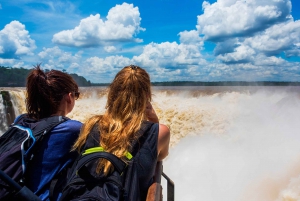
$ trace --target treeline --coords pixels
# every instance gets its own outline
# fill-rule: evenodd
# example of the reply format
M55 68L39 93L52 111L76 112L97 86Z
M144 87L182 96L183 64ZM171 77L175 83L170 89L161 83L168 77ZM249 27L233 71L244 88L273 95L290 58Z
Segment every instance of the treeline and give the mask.
M290 82L272 81L258 81L254 82L242 81L228 81L210 82L190 81L176 81L172 82L153 82L152 85L155 86L300 86L300 82Z
M300 82L291 82L269 81L259 81L255 82L241 81L226 81L212 82L190 81L171 81L169 82L152 82L152 86L300 86ZM0 66L0 87L25 87L26 79L27 76L32 69L19 68L15 68ZM83 87L94 86L108 86L110 83L92 83L88 81L82 76L73 73L70 74L79 86ZM45 69L46 72L50 70Z
M191 81L174 81L172 82L151 82L152 86L300 86L300 82L289 82L271 81L259 81L255 82L239 81L225 81L211 82ZM107 86L110 84L108 83L91 83L91 86Z
M0 66L0 87L25 87L27 75L29 74L32 69L19 68L15 68ZM86 80L85 78L76 74L68 74L73 77L73 78L79 86L91 86L91 82ZM50 70L46 70L44 71L48 71Z

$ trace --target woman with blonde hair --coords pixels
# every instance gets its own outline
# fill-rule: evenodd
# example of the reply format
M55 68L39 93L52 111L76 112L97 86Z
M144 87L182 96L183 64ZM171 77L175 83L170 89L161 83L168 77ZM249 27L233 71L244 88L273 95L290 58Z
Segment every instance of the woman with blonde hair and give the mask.
M96 127L99 137L99 141L94 137L94 142L95 146L101 146L105 151L113 154L121 158L124 162L128 162L125 155L133 150L133 144L138 143L143 136L147 136L135 155L135 161L138 165L137 166L139 182L140 196L140 200L145 200L147 195L147 191L152 182L157 161L163 160L168 154L170 135L170 130L166 125L160 124L157 116L151 104L151 95L150 78L147 72L138 66L131 65L123 68L115 77L109 88L105 114L91 117L84 125L80 135L73 148L79 151L86 148L87 139ZM99 173L109 174L113 169L111 163L106 160L100 160L95 171Z

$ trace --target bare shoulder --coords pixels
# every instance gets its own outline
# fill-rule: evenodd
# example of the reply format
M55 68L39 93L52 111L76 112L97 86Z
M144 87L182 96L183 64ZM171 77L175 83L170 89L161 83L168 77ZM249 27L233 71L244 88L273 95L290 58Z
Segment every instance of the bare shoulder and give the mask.
M158 144L158 161L160 161L165 158L168 154L170 138L170 128L163 124L159 124Z
M163 124L159 124L159 139L162 138L162 139L170 137L170 131L169 127Z

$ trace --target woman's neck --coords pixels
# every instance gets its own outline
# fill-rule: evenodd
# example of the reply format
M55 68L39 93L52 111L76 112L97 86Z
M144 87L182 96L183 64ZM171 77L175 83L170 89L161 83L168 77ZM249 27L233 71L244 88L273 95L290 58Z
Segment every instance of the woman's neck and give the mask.
M51 115L52 116L66 116L66 115L65 111L61 110L58 110L57 112Z

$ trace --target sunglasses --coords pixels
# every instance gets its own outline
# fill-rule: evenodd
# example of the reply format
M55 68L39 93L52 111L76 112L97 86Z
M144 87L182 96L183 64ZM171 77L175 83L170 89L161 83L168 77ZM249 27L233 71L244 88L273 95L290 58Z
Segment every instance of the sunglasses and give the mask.
M74 92L75 101L76 100L79 98L80 94L80 92Z

